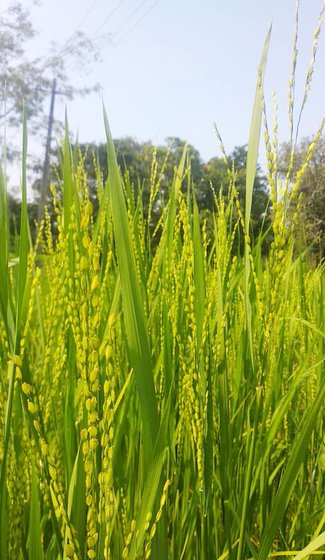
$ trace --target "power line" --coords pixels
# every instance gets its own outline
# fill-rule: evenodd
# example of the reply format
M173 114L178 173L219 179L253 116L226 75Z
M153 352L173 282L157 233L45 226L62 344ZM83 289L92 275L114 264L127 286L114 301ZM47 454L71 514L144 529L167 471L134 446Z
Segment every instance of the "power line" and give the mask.
M124 28L134 17L141 9L143 6L147 1L148 0L142 0L131 13L121 24L117 29L117 30L113 32L112 36L119 34ZM96 34L93 38L97 35L98 31L102 29L108 21L109 17L101 24L101 26L96 30ZM121 0L121 1L116 8L110 15L112 15L117 9L124 0Z
M154 7L158 4L159 0L155 0L136 22L129 29L120 40L113 44L107 54L109 54L125 40L142 22L148 14L152 11ZM113 36L117 34L119 32L118 31L113 34ZM143 5L144 3L145 2L140 3ZM130 16L128 19L132 18ZM123 26L124 28L124 23Z
M147 1L148 0L142 0L140 3L133 11L129 16L118 28L113 35L115 35L119 34L122 29L128 24L139 11L142 7Z
M120 7L125 1L126 0L120 0L120 1L117 5L108 15L101 24L96 30L93 38L95 38L97 34L101 31L106 24L111 18L118 10Z
M87 19L89 15L95 6L97 2L97 0L93 0L92 4L90 6L83 17L82 17L75 30L75 32L80 29L80 28Z
M148 14L152 11L154 7L158 4L159 0L155 0L153 3L134 24L122 37L117 43L116 46L118 45L126 39L142 22Z
M69 44L74 37L75 37L81 26L82 26L89 16L89 15L95 6L97 2L97 0L93 0L92 4L90 6L82 17L78 24L70 36L66 40L64 44L63 44L61 48L55 56L57 56L61 58L63 58L70 54L70 51Z

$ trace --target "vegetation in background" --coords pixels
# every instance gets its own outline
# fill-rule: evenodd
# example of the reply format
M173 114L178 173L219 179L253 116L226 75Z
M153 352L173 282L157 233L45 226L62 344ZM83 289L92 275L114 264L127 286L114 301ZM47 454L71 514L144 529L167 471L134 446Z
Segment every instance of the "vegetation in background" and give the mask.
M61 170L52 192L57 234L53 236L49 211L42 222L35 245L31 243L27 215L26 184L27 129L24 121L22 159L22 199L19 234L11 243L5 175L0 173L0 558L6 560L109 559L256 560L293 555L296 560L325 552L325 456L324 419L325 379L324 262L311 267L307 251L295 252L302 182L324 127L322 122L300 166L294 167L294 134L285 179L280 179L276 120L272 131L264 128L272 215L270 252L262 258L263 231L252 236L254 187L263 108L263 81L270 33L266 40L259 69L247 154L244 200L241 191L242 181L223 150L227 183L213 195L212 228L208 237L207 220L200 220L197 196L193 185L190 156L184 147L163 197L164 165L153 152L147 201L143 203L144 190L135 191L126 169L120 171L105 113L107 175L94 163L98 211L90 198L84 155L70 146L67 123L62 149ZM154 231L150 224L158 201L161 212ZM294 80L289 85L290 119L293 114ZM238 235L243 242L243 254L233 250ZM313 48L317 46L320 22L314 36ZM307 77L313 75L313 59ZM294 42L293 77L296 58Z
M318 259L325 258L325 138L323 134L318 143L311 158L300 187L303 196L300 205L298 218L300 234L303 237L302 244L312 245L314 253ZM293 175L301 167L307 155L309 146L312 140L306 138L300 142L295 152L292 168ZM284 144L281 148L279 159L279 171L284 177L290 158L290 148L288 144Z
M114 140L117 159L123 177L130 185L136 199L140 197L144 216L148 217L150 198L152 166L156 165L159 170L159 192L151 209L150 227L153 233L159 221L169 196L174 174L182 155L185 145L187 146L187 160L191 168L191 179L200 215L201 223L207 222L207 234L210 242L213 236L213 213L216 199L222 191L226 200L233 176L228 172L234 167L236 174L235 181L240 203L244 205L245 193L247 146L236 147L228 157L213 158L206 163L203 162L198 151L178 138L167 138L167 145L153 146L151 142L139 143L129 137ZM84 160L84 166L87 176L87 185L90 199L93 205L95 218L98 211L97 186L98 167L102 172L103 182L107 180L108 172L105 144L82 144L71 148L79 151ZM258 165L254 185L254 192L251 216L251 231L255 239L262 231L267 232L270 224L270 207L267 181ZM42 180L38 179L33 183L34 201L27 205L33 240L36 234L35 224ZM16 197L9 196L12 234L19 221L20 203ZM53 185L62 175L57 156L53 153L52 160L51 179ZM272 238L268 233L263 240L263 254L268 252ZM55 222L55 214L52 207L50 191L48 192L47 201L52 223ZM233 250L243 252L243 241L237 235ZM154 245L158 242L160 236L155 236Z
M63 46L53 45L50 53L46 56L31 58L26 55L28 43L38 35L30 20L30 7L25 7L21 1L12 0L7 9L0 12L0 124L2 133L6 122L8 138L12 138L9 133L21 125L23 109L24 105L29 124L29 133L37 136L39 141L48 124L47 112L54 78L56 82L56 95L71 99L77 95L85 95L95 90L98 86L75 87L69 80L69 64L73 63L83 70L98 59L98 45L93 43L84 32L77 30ZM20 158L15 146L7 142L7 159ZM36 170L41 169L39 161L27 162ZM59 124L56 120L57 128Z

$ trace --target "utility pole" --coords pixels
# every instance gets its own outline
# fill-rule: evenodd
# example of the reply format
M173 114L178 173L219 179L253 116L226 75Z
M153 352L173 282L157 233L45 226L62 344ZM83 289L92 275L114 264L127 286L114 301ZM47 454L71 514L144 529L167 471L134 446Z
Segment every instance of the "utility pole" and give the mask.
M37 221L39 226L41 222L44 217L44 211L46 196L48 189L49 171L51 142L54 117L54 113L55 97L58 92L56 90L56 79L53 79L52 85L50 111L49 115L47 136L42 178L39 203L38 210L38 216Z

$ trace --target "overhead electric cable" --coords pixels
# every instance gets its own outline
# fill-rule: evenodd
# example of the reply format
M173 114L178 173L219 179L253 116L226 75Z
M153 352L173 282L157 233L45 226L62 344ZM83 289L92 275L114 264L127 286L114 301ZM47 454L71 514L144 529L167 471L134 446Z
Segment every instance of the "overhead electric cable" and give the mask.
M94 34L94 39L98 33L103 29L106 24L111 18L118 10L120 7L125 1L126 0L120 0L120 1L117 5L108 15L101 24L96 30Z
M62 46L56 56L60 56L60 58L63 58L69 54L70 54L69 42L70 42L80 29L81 25L82 26L89 16L89 15L95 6L97 2L97 0L93 0L92 4L90 6L87 10L86 12L79 22L75 29Z
M85 14L80 21L75 30L75 32L79 30L80 28L86 20L91 12L95 6L97 2L97 0L94 0L91 5L88 9Z
M118 28L113 34L114 35L115 35L119 34L122 29L128 24L139 11L142 7L147 1L148 0L142 0L140 3L127 18Z
M108 52L106 56L109 54L125 40L142 22L145 18L159 2L159 0L155 0L153 3L142 15L129 29L120 40L113 44Z
M116 44L116 46L118 45L126 39L142 22L145 18L151 11L159 1L160 0L155 0L153 3L142 15L126 33L122 37Z

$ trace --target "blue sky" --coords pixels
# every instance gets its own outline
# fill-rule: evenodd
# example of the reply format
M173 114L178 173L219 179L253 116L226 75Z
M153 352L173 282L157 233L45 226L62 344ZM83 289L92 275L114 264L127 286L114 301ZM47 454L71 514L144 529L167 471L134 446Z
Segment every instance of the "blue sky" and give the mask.
M37 7L27 0L23 4L31 7L32 20L40 35L30 48L30 55L48 50L50 41L54 40L61 44L78 28L97 38L104 33L111 34L112 46L106 46L102 53L102 61L87 69L82 76L76 69L71 69L71 81L80 84L101 82L102 92L114 138L129 135L141 141L149 140L159 144L168 136L178 136L192 143L206 160L218 154L218 142L213 129L213 122L217 123L228 151L247 142L259 60L264 39L272 21L273 27L265 86L266 104L271 110L271 91L276 89L279 100L280 139L284 140L288 137L287 110L287 87L292 51L294 0L45 0ZM79 132L79 139L86 142L104 140L101 98L100 94L95 94L68 103L68 113L71 130ZM299 57L297 71L297 101L300 105L306 71L311 55L312 36L322 4L322 0L301 0L299 43ZM315 131L325 112L325 39L321 36L312 90L301 126L301 136L309 135ZM57 106L56 118L63 118L64 106L63 102Z

